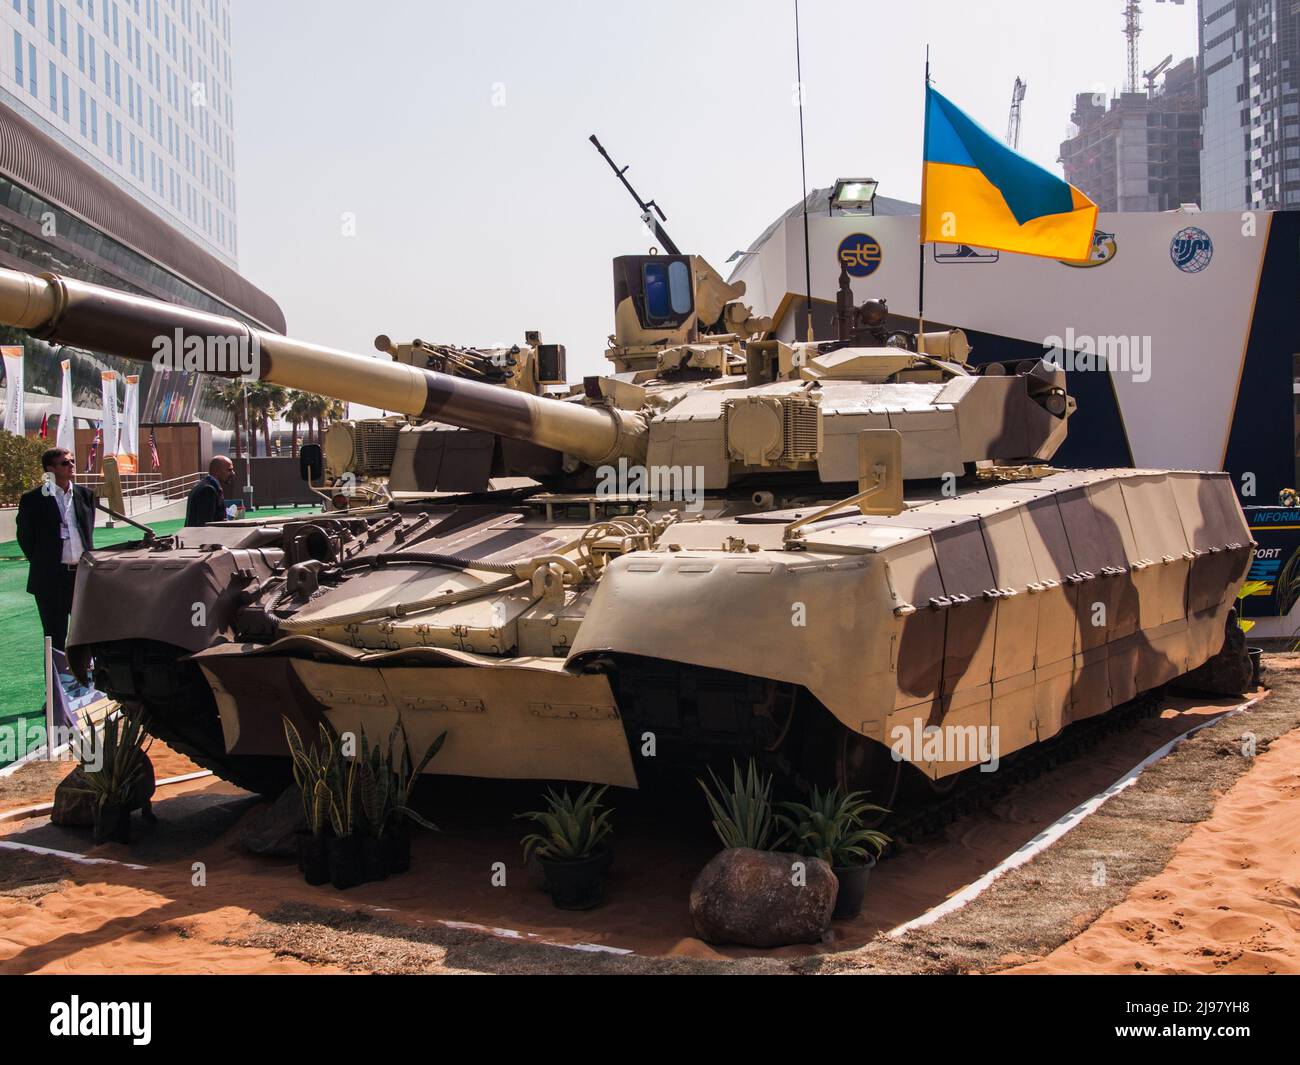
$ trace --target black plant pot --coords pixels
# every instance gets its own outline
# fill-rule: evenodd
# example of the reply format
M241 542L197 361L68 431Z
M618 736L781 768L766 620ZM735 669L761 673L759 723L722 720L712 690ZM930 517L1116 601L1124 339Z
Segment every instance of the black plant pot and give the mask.
M409 830L404 824L396 824L391 827L381 839L385 865L390 874L397 874L409 871L411 860Z
M539 859L546 878L546 887L556 908L568 910L587 910L597 906L602 902L604 877L612 862L612 852L603 845L587 857L573 861L556 860L543 857Z
M354 835L345 837L331 837L328 841L329 871L329 881L336 889L345 890L363 882L363 867L360 837Z
M833 867L833 871L838 881L839 887L831 919L840 920L857 918L861 912L867 884L870 874L876 863L876 858L869 857L866 864L846 867Z
M299 868L308 884L318 886L329 882L330 878L328 839L324 836L315 836L309 831L297 833Z
M1260 686L1262 677L1262 659L1263 649L1256 647L1247 647L1247 653L1251 664L1252 674L1252 686L1257 689Z
M379 838L367 836L361 838L361 852L362 876L365 881L378 881L387 879L390 870L386 860L384 841Z
M109 841L124 843L130 843L130 807L104 802L96 811L93 829L93 840L97 844Z

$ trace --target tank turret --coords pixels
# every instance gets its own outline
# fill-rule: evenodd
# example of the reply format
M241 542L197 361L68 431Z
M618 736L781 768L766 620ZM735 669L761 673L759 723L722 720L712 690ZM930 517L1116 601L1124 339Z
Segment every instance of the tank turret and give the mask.
M42 337L173 368L259 379L396 412L419 424L371 433L378 438L421 431L392 445L402 490L474 490L488 469L496 438L546 449L554 462L529 453L517 459L510 472L561 471L563 456L597 470L620 463L695 470L697 482L710 491L791 474L826 484L864 481L863 456L879 452L861 441L862 434L898 434L900 462L889 474L893 480L923 480L968 475L979 463L1018 464L1048 461L1063 440L1072 402L1065 394L1064 372L1039 361L972 369L964 362L968 347L960 331L924 336L881 330L883 300L866 305L838 341L789 345L766 337L772 324L736 302L744 286L729 286L696 255L623 256L615 260L616 331L609 355L619 373L586 381L581 394L560 398L543 394L564 364L564 350L530 333L527 345L489 351L377 338L384 357L363 357L252 328L235 320L63 278L0 271L0 321ZM446 426L484 432L487 457L474 476L436 485L420 475L429 454L446 450Z

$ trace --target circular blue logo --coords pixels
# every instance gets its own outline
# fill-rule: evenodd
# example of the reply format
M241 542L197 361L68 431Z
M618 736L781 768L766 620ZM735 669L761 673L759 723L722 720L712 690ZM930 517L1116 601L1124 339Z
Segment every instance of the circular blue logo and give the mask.
M838 261L846 267L850 276L858 278L866 277L877 271L883 260L883 248L871 235L857 233L846 237L841 243L838 250Z
M1207 232L1195 226L1190 226L1181 230L1173 237L1170 247L1170 257L1179 270L1189 273L1199 273L1208 266L1213 256L1213 243Z

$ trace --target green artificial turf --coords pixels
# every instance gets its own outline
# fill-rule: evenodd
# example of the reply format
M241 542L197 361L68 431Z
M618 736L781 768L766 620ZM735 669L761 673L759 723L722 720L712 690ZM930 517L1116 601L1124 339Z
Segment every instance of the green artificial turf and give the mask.
M44 700L43 659L43 635L34 599L25 591L28 572L28 565L16 541L0 542L0 727L13 726L24 716L33 724L42 719ZM140 538L140 533L130 526L120 525L114 529L96 528L95 547L105 547ZM255 511L247 516L260 518L310 513L311 508L290 507ZM168 535L180 529L184 524L182 519L148 524L160 535Z

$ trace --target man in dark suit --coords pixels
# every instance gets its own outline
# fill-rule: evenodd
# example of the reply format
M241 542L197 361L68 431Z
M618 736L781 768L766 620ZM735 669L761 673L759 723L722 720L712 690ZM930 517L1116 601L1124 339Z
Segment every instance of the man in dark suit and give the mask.
M187 527L202 527L214 522L221 522L227 520L224 491L233 481L235 472L233 464L227 456L216 456L210 462L208 472L191 490L187 502L185 523Z
M57 650L64 651L78 564L83 552L93 549L95 499L91 490L75 483L75 456L65 449L53 448L43 452L42 461L45 477L41 486L26 493L21 497L17 515L17 536L19 544L30 565L27 591L35 597L44 632Z

